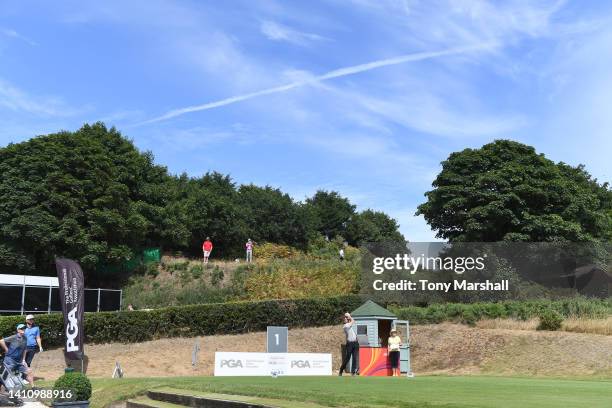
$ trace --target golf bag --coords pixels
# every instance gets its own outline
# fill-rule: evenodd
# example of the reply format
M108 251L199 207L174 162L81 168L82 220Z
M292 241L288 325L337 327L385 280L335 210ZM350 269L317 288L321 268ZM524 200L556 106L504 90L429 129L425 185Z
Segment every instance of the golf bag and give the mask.
M4 358L0 356L0 386L3 386L5 392L13 391L13 392L22 390L28 383L23 377L21 373L17 371L9 370L4 363ZM5 395L0 394L0 406L19 406L23 404L21 400L14 398L10 399Z

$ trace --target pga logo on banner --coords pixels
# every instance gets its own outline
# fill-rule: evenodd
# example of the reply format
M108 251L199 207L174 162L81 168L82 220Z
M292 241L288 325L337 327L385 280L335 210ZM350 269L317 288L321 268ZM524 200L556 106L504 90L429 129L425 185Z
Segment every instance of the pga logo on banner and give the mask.
M59 283L59 294L64 318L65 342L65 349L66 357L70 360L82 360L84 356L84 332L83 328L84 306L84 279L82 270L80 266L76 261L68 259L59 258L55 260Z
M239 352L215 352L215 365L214 376L275 376L279 375L298 376L317 375L321 376L326 375L331 375L332 371L332 359L331 354L307 353L261 353Z
M250 353L216 352L215 355L215 368L214 373L218 376L253 376L270 375L268 368L268 353Z
M287 375L303 376L308 375L332 375L332 359L331 354L321 353L287 353L288 360Z
M66 327L66 352L78 352L80 349L79 344L77 344L77 337L79 333L78 320L77 316L78 312L78 307L74 307L68 314L67 318L68 320L68 324Z

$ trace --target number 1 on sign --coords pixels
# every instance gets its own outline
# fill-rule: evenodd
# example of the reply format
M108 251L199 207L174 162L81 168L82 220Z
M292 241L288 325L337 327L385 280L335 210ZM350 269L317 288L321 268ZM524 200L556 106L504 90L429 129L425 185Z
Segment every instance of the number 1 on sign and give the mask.
M278 347L280 343L279 342L279 335L277 332L275 335L276 343L276 344Z

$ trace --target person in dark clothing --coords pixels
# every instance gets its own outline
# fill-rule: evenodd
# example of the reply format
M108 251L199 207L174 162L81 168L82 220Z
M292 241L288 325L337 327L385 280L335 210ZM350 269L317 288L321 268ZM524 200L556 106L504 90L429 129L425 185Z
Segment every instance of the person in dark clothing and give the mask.
M343 328L346 338L346 342L345 351L339 373L340 377L346 369L349 359L352 361L351 368L351 375L359 375L358 371L359 363L359 344L358 342L354 324L354 320L348 312L344 316L344 323Z
M5 354L4 359L4 364L7 369L11 371L18 371L26 376L27 379L31 386L33 386L33 377L32 372L25 362L27 340L25 336L26 325L20 323L17 327L17 334L1 339L0 340L0 347Z

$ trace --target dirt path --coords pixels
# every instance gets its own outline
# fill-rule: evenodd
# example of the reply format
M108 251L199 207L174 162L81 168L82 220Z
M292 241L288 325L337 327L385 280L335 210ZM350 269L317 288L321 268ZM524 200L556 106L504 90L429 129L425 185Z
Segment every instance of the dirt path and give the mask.
M594 375L612 377L612 336L561 332L538 332L534 331L472 328L462 325L446 323L437 325L413 326L411 332L412 368L417 375L436 373L457 374L485 374L577 376ZM120 363L127 377L203 375L212 375L215 351L265 351L266 332L260 332L241 335L205 337L200 338L201 348L198 367L191 367L191 354L196 338L165 339L136 344L88 345L86 351L89 358L88 374L93 377L111 377L116 360ZM341 327L327 327L291 330L289 336L289 352L329 352L333 354L334 370L340 366L340 346L343 340ZM50 350L36 356L33 367L38 378L53 379L62 374L64 364L61 350Z

